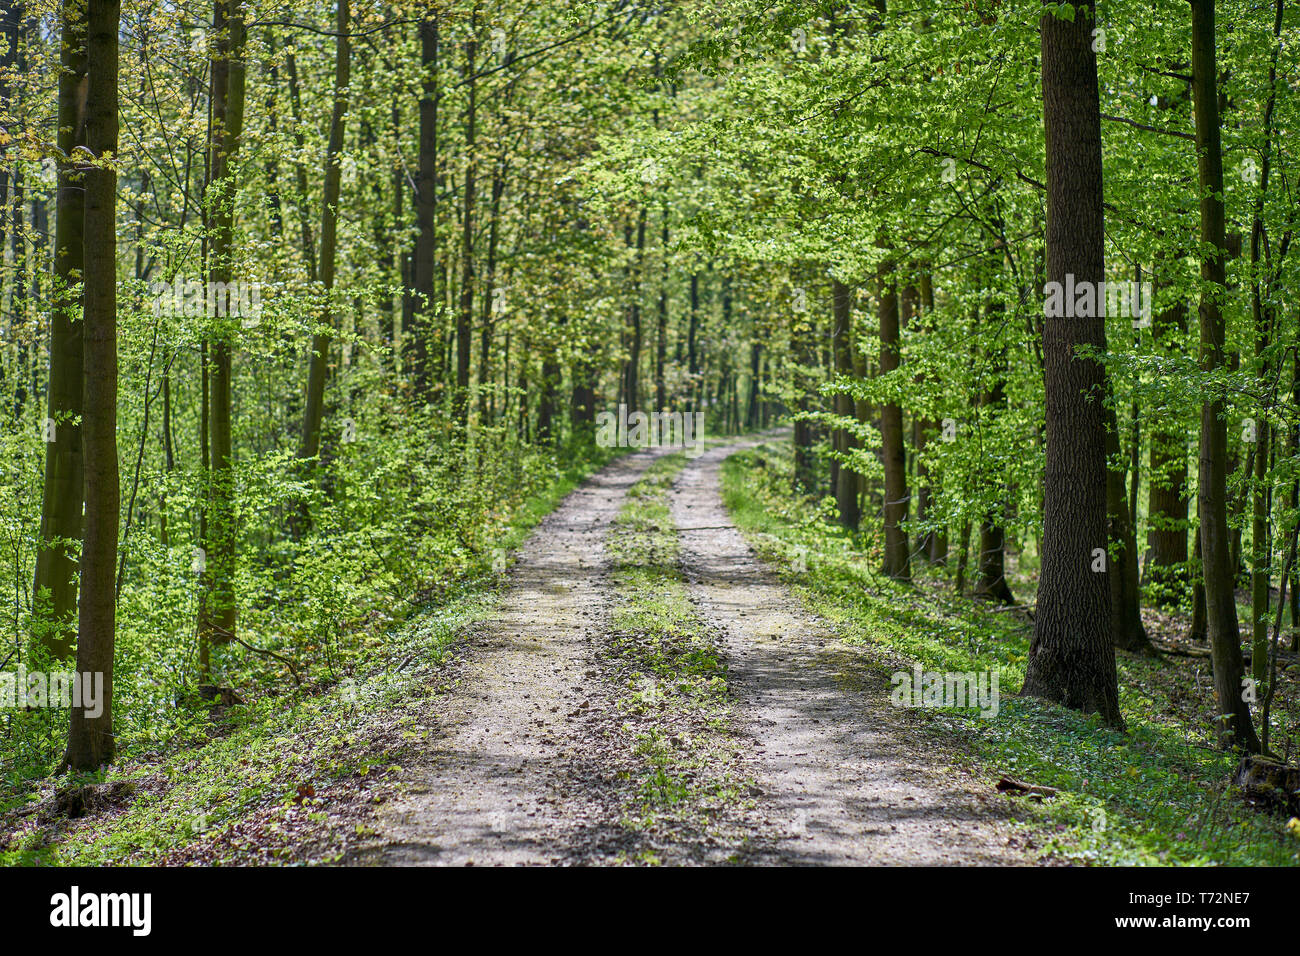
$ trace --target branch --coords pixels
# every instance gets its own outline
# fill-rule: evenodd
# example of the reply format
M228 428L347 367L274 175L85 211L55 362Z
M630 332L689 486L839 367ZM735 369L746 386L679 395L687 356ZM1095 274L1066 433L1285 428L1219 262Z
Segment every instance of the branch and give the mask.
M1139 123L1127 118L1101 114L1101 118L1107 120L1122 123L1138 129L1170 136L1188 140L1194 140L1194 135L1176 130L1167 130Z

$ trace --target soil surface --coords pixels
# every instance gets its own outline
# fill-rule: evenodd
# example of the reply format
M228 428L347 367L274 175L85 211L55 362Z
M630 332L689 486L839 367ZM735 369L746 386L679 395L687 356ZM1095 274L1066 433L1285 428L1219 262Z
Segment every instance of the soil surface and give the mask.
M347 859L361 865L617 864L642 860L690 864L1024 864L1032 861L1007 823L1008 805L987 782L956 771L943 743L889 704L889 680L878 656L842 643L801 605L751 550L723 508L719 490L719 465L748 442L717 447L686 463L674 482L669 501L680 538L681 570L701 621L720 636L732 699L725 733L728 777L744 781L730 807L701 807L709 827L654 830L628 825L627 781L634 763L633 734L607 654L613 595L605 540L630 488L655 458L647 451L616 460L565 499L522 546L498 615L467 638L454 685L434 700L436 728L421 759L406 767L398 791L369 824L376 834Z
M991 793L989 785L952 770L941 776L928 768L948 762L932 736L923 735L890 703L888 679L868 650L844 644L804 610L732 526L718 492L720 463L738 449L734 446L711 450L687 465L677 479L672 500L687 579L703 618L723 629L738 728L750 739L755 759L750 766L773 824L768 835L776 843L764 857L779 864L966 865L1025 863L1002 822L1006 800Z

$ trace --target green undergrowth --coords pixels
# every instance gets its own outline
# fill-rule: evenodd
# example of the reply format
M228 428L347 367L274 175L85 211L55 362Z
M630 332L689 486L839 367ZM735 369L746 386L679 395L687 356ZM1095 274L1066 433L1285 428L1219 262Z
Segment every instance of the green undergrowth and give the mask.
M1057 789L1057 795L1029 805L1031 842L1045 857L1077 863L1144 865L1293 865L1300 861L1300 825L1250 807L1229 786L1236 759L1213 748L1206 736L1214 711L1207 661L1177 658L1160 661L1120 654L1121 708L1128 728L1122 734L1073 711L1014 696L1022 684L1032 625L1021 611L999 611L956 595L949 577L941 569L915 568L911 587L879 576L879 548L870 531L851 536L830 519L826 503L792 492L793 463L787 442L736 454L723 463L723 493L730 515L755 548L768 559L807 608L832 624L847 643L871 647L882 659L881 674L919 662L926 671L961 672L996 670L1000 679L1000 707L995 717L983 718L973 711L930 709L916 711L943 738L963 746L975 771L994 784L1001 776ZM1294 727L1294 710L1283 710L1283 727Z
M498 514L493 527L478 531L491 546L405 601L372 594L373 609L355 618L336 651L301 673L298 685L288 675L260 681L232 666L221 679L237 697L200 703L175 697L164 702L169 716L164 730L125 741L117 763L101 773L27 779L11 771L0 788L0 865L102 865L111 864L329 862L338 860L351 836L363 835L365 814L357 809L371 798L370 789L399 766L408 748L424 740L426 709L465 630L495 613L508 552L588 474L611 457L594 448L571 467L558 467ZM67 795L86 785L94 785L91 812L66 811Z

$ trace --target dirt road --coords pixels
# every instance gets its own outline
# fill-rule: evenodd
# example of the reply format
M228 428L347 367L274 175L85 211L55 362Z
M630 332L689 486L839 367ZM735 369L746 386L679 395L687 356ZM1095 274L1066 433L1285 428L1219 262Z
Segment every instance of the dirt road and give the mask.
M631 487L654 458L644 451L610 465L567 498L523 545L498 617L469 637L457 687L436 699L438 730L424 759L406 769L401 796L381 809L373 826L379 835L349 860L364 865L608 864L628 862L643 837L627 825L626 781L635 758L614 685L601 658L613 602L605 538ZM1026 862L1011 837L987 783L927 768L948 765L932 738L922 739L889 704L887 683L861 650L843 645L805 610L754 555L725 513L719 493L719 467L741 444L715 448L682 467L668 500L680 535L681 569L700 619L721 635L732 697L728 744L747 781L734 817L744 830L706 854L697 847L658 847L665 862L804 864L1012 864Z

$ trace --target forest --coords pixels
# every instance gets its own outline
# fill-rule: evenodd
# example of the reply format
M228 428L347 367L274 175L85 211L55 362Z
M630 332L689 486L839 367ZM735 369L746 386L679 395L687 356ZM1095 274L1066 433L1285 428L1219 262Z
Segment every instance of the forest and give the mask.
M0 0L0 859L2 866L235 865L1295 865L1300 862L1300 267L1291 246L1300 218L1300 5L1284 0L859 0L205 0Z

